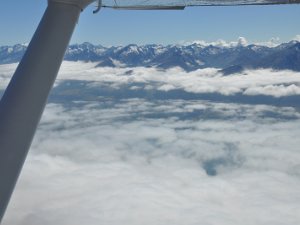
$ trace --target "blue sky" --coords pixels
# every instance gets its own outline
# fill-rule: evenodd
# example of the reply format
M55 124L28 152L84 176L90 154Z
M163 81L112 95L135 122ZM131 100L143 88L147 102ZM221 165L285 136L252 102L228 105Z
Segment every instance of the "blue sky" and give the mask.
M235 40L241 36L245 37L252 42L266 41L273 37L278 37L282 42L290 40L300 33L300 5L293 5L283 6L255 6L233 7L201 7L189 8L183 11L125 11L106 9L101 10L99 14L92 15L92 7L87 8L82 14L78 25L72 39L71 43L80 43L86 41L107 46L112 45L135 43L139 44L152 43L159 43L166 44L197 40L214 41L219 39L223 39L229 41ZM0 10L0 45L8 45L29 42L36 27L45 9L47 0L3 0Z

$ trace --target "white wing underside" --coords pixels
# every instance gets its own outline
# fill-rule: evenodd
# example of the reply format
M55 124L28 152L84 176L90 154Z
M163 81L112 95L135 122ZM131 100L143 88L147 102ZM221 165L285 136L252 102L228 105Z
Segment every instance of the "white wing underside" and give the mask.
M148 9L165 8L169 8L167 7L174 8L183 8L187 6L222 6L245 5L263 5L286 4L293 4L300 3L300 0L102 0L102 7L119 8L145 9L150 8Z

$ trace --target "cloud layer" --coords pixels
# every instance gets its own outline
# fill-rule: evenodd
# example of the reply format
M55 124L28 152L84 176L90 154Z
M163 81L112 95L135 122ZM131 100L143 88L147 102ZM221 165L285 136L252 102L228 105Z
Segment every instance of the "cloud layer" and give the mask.
M299 150L300 120L300 111L295 107L283 107L229 103L220 103L202 100L146 99L134 97L126 99L98 95L93 98L89 92L87 96L82 96L75 101L63 100L48 104L4 221L2 225L66 225L97 224L116 225L120 224L141 225L170 225L223 224L268 225L281 224L293 225L300 223L300 154ZM297 93L299 74L286 71L279 72L264 70L252 71L225 77L213 69L203 70L188 73L175 69L165 72L154 69L137 68L132 71L124 69L93 68L93 64L73 63L64 63L62 72L59 76L56 87L68 80L89 81L90 88L101 88L104 84L117 91L120 87L162 90L166 92L175 88L195 93L211 91L225 95L240 93L247 95L266 94L278 97ZM1 77L8 79L10 73L0 70ZM268 87L274 86L276 90Z
M118 88L125 85L135 89L151 89L164 91L177 90L183 90L190 93L216 93L228 96L229 95L241 94L246 96L261 95L276 97L280 97L296 95L300 95L300 73L286 70L280 71L275 71L267 69L255 70L249 70L241 73L225 76L216 69L213 68L203 69L191 72L185 72L178 68L170 69L166 71L160 70L153 68L136 68L132 69L124 68L95 68L95 63L84 63L64 62L62 69L63 71L58 79L80 80L96 82L103 84L108 84L112 87Z
M101 68L95 68L96 63L70 62L64 62L56 84L57 85L66 80L73 80L94 82L94 85L105 85L117 89L125 86L132 90L155 90L167 92L173 90L182 90L189 93L200 94L215 93L227 96L239 94L246 96L252 96L263 95L277 98L289 96L300 95L300 73L286 70L280 71L274 71L269 69L251 70L225 76L216 69L213 68L203 69L191 72L182 71L180 68L174 68L166 71L153 68L111 68L107 67ZM4 89L8 82L17 64L10 64L6 65L0 65L0 89Z
M295 224L300 221L299 212L300 186L299 122L300 114L291 108L272 108L264 106L241 106L233 104L215 104L199 101L148 102L140 99L133 99L116 103L107 101L100 103L74 103L72 110L56 104L50 104L47 108L9 209L4 224L57 224L135 224L220 224ZM275 111L284 118L293 115L295 119L280 119L267 116L269 111ZM201 115L207 113L214 115L205 120ZM180 117L189 113L195 114L184 119Z

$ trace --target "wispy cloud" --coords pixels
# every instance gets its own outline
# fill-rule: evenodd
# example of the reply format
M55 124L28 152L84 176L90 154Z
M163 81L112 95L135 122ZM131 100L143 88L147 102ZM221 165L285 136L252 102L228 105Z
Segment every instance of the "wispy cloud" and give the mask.
M293 40L300 41L300 35L296 35L293 39Z
M280 41L281 40L277 37L273 37L266 41L261 42L253 41L249 41L244 37L238 37L236 41L227 41L222 39L218 39L220 40L210 42L202 40L196 40L191 42L187 42L183 41L179 43L182 44L187 45L194 44L198 44L204 46L211 46L209 45L222 47L229 48L239 46L246 46L252 44L264 46L269 47L275 47L281 44ZM292 40L297 40L298 34L295 39L294 37Z

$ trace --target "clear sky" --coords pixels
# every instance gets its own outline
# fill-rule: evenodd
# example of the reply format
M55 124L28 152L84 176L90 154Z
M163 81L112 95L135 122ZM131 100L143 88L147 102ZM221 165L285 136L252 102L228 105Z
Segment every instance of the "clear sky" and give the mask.
M260 6L226 7L202 7L188 8L183 11L123 11L119 10L103 9L96 15L92 14L93 7L88 7L82 14L76 30L71 41L73 43L81 43L87 41L97 44L101 44L106 46L113 45L135 43L139 44L152 43L160 43L165 44L196 40L215 41L219 39L223 39L229 41L235 40L241 36L245 37L252 42L266 41L273 37L279 38L282 42L290 40L300 33L300 5L282 5L278 6ZM47 0L2 0L0 11L0 45L9 45L17 43L24 43L29 42L46 7Z

